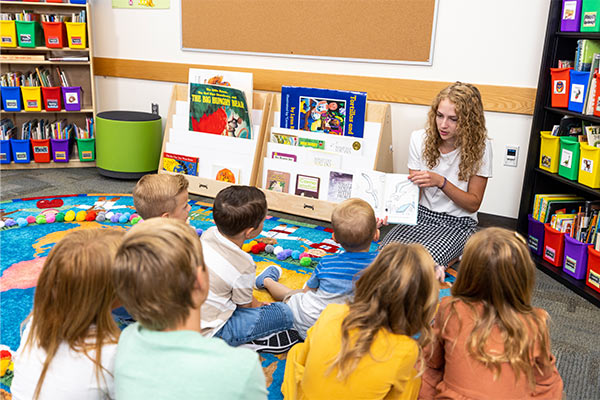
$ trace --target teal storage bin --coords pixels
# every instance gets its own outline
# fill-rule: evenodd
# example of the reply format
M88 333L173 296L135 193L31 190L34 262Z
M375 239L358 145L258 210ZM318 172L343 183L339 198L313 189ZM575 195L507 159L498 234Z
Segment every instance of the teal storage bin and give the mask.
M568 179L576 181L578 178L579 167L580 149L578 138L569 136L560 138L560 160L558 173L559 175Z
M589 77L590 71L578 71L570 70L570 93L569 97L568 110L581 113L583 110L584 101L586 96Z
M582 5L581 21L580 32L600 32L600 0L583 0Z

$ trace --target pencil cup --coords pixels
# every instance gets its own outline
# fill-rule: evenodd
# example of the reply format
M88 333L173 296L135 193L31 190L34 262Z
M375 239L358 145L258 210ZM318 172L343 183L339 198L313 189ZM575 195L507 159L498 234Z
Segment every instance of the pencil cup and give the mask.
M560 142L558 136L552 136L549 131L540 131L541 138L540 155L539 168L548 171L552 173L558 173L559 161Z
M42 22L44 33L46 47L51 48L63 48L67 42L67 38L65 26L63 22Z
M50 139L51 141L52 158L54 162L60 162L65 163L69 162L69 139Z
M37 163L49 163L51 159L50 153L50 139L36 140L32 139L31 141L34 161Z
M26 140L10 139L13 158L15 163L29 163L31 160L31 149L30 142L27 138Z
M20 87L11 87L7 86L0 88L2 99L2 106L5 111L12 111L17 112L22 110L21 92Z
M580 157L578 182L586 186L597 189L600 188L600 148L583 143L579 143L580 147Z
M68 44L68 48L86 48L86 22L65 22L67 32Z
M551 68L552 91L551 98L551 107L567 108L569 104L570 73L571 68Z
M33 86L29 87L21 86L21 92L23 97L24 111L42 111L41 92L41 88L38 86Z
M41 90L42 90L43 106L46 111L61 111L61 87L42 87Z
M564 257L563 268L564 272L579 280L584 279L586 274L588 257L588 247L592 246L591 244L583 243L565 234L565 240Z
M75 86L73 87L62 87L62 90L65 110L70 111L81 111L81 86Z
M11 162L11 155L10 140L0 140L0 164L7 164Z
M538 256L542 256L544 240L544 224L541 222L533 218L532 214L528 214L528 245L533 254Z
M577 181L579 169L580 147L577 137L564 136L566 137L560 137L560 160L558 172L559 175L570 180Z
M0 47L17 47L17 42L15 21L7 20L2 20L0 23Z
M38 21L15 21L16 25L16 29L19 47L30 48L42 46L43 42L43 37L42 30Z
M564 250L564 239L565 233L559 231L552 228L549 223L544 225L545 233L544 244L543 259L547 261L551 264L557 267L562 266Z
M582 6L582 0L563 0L562 6L561 21L560 30L563 32L578 32L580 27L581 12Z
M600 252L596 251L591 245L588 249L588 261L587 272L585 277L586 281L586 285L598 292L600 292Z
M94 137L89 139L77 139L77 146L78 150L79 160L83 162L89 162L95 160L95 141Z

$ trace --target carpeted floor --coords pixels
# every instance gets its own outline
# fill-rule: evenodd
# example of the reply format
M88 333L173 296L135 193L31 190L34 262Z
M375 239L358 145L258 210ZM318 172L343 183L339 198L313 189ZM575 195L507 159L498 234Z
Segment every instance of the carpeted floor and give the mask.
M535 306L545 308L552 318L551 331L552 349L557 358L557 365L565 384L565 394L568 399L582 399L589 400L600 399L600 313L599 309L543 273L538 271L536 278L536 285L533 302ZM80 193L130 193L136 181L124 181L106 178L98 174L95 168L83 168L81 169L58 169L36 170L0 171L0 200L38 196ZM326 223L270 211L270 215L300 222L313 223L328 227ZM277 370L278 358L272 356L262 362L268 374ZM191 199L211 202L213 200L191 195ZM9 250L2 248L2 260ZM487 225L496 225L493 218Z

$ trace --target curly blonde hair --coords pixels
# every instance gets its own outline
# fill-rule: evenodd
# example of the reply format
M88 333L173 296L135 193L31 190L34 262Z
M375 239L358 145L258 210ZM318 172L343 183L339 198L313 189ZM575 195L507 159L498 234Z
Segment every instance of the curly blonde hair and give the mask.
M428 113L428 119L426 129L426 136L423 156L429 168L434 168L438 163L440 155L439 147L443 142L437 129L436 116L440 102L445 99L449 100L455 107L457 117L456 138L456 146L461 149L461 157L458 178L463 181L468 181L470 177L476 174L481 165L486 143L487 133L481 97L479 90L471 84L456 82L444 89L436 96Z

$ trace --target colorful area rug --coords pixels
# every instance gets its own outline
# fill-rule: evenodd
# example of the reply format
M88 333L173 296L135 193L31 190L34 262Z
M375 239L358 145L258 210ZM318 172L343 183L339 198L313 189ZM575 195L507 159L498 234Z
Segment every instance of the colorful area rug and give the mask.
M132 196L120 194L91 194L46 198L23 199L0 202L0 247L2 254L0 261L0 356L0 393L10 399L10 385L13 375L12 356L20 344L20 325L32 309L35 285L45 259L52 247L71 230L98 228L128 229L133 224L123 215L135 213ZM268 216L262 233L257 239L297 252L307 252L313 256L310 266L301 266L299 260L289 257L280 261L275 254L264 251L252 255L257 264L257 274L270 264L278 263L284 272L280 282L292 288L301 288L309 277L321 256L340 251L339 245L331 239L331 229L317 225L297 222L292 220ZM282 399L281 389L286 355L261 354L260 358L266 375L270 399ZM214 225L211 204L191 201L190 223L198 230L205 230ZM108 217L113 213L112 222L109 218L101 222L97 220L47 223L60 214L83 217L92 213L106 212ZM273 301L265 290L253 293L259 301ZM440 297L450 294L447 288L440 293ZM453 281L454 277L447 274L447 281ZM372 250L378 246L373 242Z

